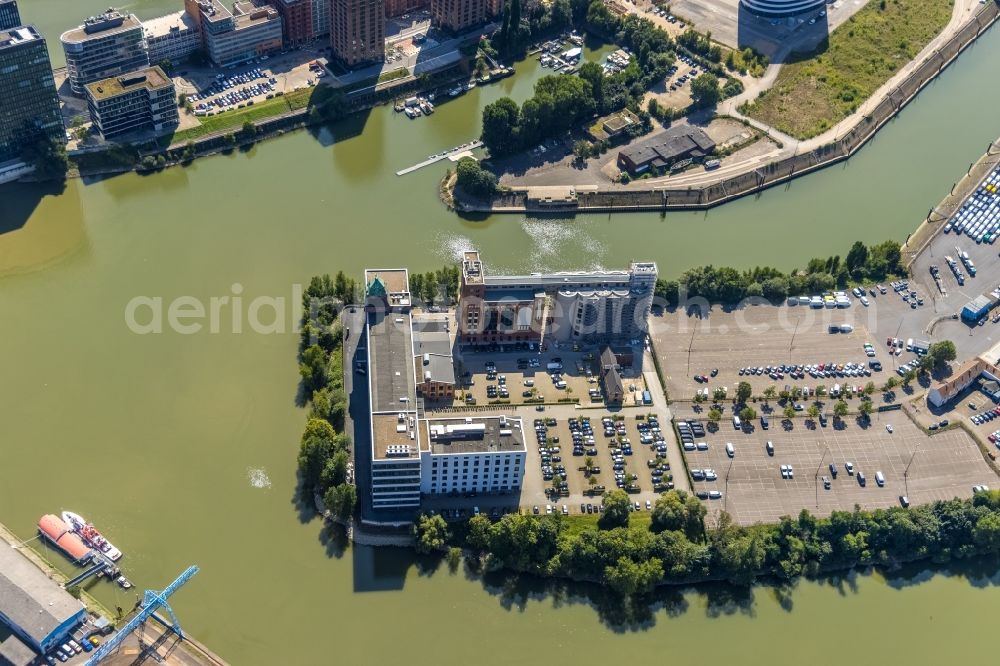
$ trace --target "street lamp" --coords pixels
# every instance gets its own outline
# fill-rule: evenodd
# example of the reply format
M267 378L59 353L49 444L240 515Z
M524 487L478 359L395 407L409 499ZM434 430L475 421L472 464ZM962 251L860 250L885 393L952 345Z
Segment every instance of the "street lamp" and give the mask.
M829 446L826 447L820 460L816 471L814 476L815 496L815 500L816 508L819 509L818 494L818 486L819 482L818 480L825 456L829 451Z
M909 470L915 459L916 454L919 452L919 445L918 443L908 463L904 470L904 491L907 497L909 496L908 487L908 474Z
M728 503L727 505L729 495L728 488L729 477L735 461L735 457L730 459L730 463L726 473L725 482L725 488L723 500L724 511L727 511Z

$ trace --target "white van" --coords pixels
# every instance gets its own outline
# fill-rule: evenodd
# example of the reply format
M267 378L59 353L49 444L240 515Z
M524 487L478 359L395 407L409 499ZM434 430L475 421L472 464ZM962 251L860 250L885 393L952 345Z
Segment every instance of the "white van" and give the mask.
M726 447L725 447L727 455L732 459L735 455L735 451L732 443L728 442L727 441Z
M733 418L733 424L735 429L737 430L741 430L742 428L742 424L740 419L738 415L734 415Z
M875 479L877 483L880 487L884 486L885 480L883 473L881 471L877 471L875 475Z

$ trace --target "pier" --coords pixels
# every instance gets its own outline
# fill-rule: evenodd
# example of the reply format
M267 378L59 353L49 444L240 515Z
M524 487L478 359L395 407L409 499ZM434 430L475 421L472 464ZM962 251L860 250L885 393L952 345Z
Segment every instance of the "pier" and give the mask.
M410 167L396 172L396 176L402 176L416 171L420 169L445 159L450 159L455 162L466 153L483 146L482 140L475 140L441 153Z

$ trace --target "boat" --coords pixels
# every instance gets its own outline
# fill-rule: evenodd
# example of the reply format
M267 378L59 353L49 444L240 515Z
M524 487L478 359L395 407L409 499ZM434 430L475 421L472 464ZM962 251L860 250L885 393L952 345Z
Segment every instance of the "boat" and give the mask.
M448 91L448 95L451 97L455 97L461 94L462 94L463 90L461 86L457 86Z
M92 552L65 521L52 514L46 514L38 521L38 528L43 537L54 545L73 561L78 563L90 557Z
M119 560L124 554L107 540L93 525L89 523L80 515L70 511L62 511L62 520L87 544L113 561Z
M131 582L123 575L121 575L114 581L124 589L130 589L132 586Z
M427 100L423 100L425 101L421 101L420 106L421 111L426 115L431 115L434 111L434 107L432 103Z

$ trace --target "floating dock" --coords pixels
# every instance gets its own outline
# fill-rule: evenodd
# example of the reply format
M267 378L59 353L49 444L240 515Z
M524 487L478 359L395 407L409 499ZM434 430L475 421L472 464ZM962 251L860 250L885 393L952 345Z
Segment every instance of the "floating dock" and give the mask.
M402 176L418 170L422 168L443 160L448 159L455 161L474 149L482 147L483 143L479 140L476 140L454 148L434 156L413 166L401 170L396 172L396 176Z

